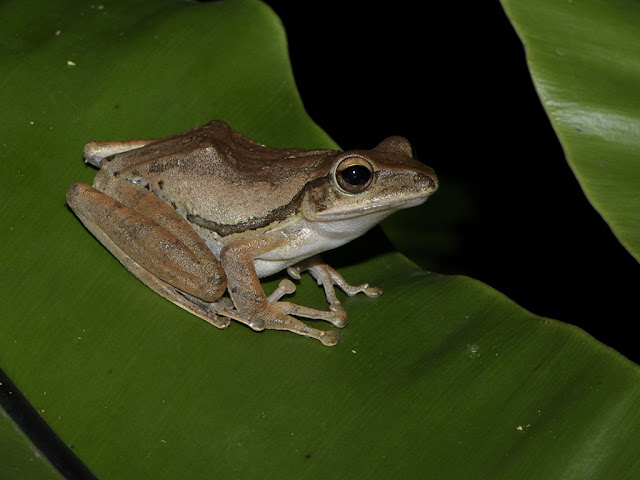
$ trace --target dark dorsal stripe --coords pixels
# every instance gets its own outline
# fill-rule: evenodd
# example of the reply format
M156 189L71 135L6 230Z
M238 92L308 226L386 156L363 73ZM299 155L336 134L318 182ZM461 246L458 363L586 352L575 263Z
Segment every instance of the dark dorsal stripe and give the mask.
M221 237L250 230L256 230L267 226L281 218L287 218L299 208L304 194L309 184L308 182L302 190L295 195L291 201L272 210L262 217L254 217L242 222L235 224L224 224L205 219L198 215L187 213L186 218L188 221L217 234Z

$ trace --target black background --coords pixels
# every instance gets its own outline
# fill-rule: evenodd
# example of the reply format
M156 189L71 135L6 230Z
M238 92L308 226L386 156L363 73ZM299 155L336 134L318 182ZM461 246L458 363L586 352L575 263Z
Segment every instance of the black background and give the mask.
M418 2L366 2L315 1L293 2L266 0L285 24L295 79L307 112L343 149L372 147L388 135L402 135L411 140L419 159L433 167L441 180L438 195L447 195L455 201L454 191L467 214L454 211L448 228L453 230L456 245L454 255L442 255L432 269L447 274L466 274L491 285L532 312L577 325L637 363L640 357L633 333L639 315L635 300L640 291L638 264L622 246L588 202L564 158L563 152L539 101L526 66L523 47L498 1L437 4Z

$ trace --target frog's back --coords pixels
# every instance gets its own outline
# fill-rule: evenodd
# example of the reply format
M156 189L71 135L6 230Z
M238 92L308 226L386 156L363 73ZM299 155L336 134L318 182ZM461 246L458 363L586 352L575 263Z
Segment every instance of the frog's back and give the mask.
M216 226L222 233L236 229L241 225L261 225L278 215L290 215L299 205L302 191L311 178L327 175L332 162L329 157L336 152L324 150L280 149L262 145L249 139L234 131L225 122L213 121L206 125L165 138L151 141L142 147L119 153L106 158L97 177L122 180L143 186L171 205L185 218L200 225Z

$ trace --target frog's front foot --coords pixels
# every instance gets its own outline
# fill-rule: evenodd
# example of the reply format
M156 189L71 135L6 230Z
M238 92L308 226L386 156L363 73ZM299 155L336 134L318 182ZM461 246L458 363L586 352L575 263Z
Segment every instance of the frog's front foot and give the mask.
M363 293L369 297L379 297L383 292L381 288L371 286L367 283L359 285L351 285L343 278L341 274L322 260L321 257L316 255L288 268L287 272L293 279L300 279L302 272L308 270L318 284L322 286L331 311L335 313L335 320L328 320L336 326L343 327L347 324L347 315L339 300L336 295L334 286L338 287L349 296L353 296L359 293Z
M342 328L346 326L348 322L348 317L346 312L336 297L334 303L330 305L330 312L318 310L287 302L279 302L284 295L294 294L296 287L289 279L283 279L273 293L267 297L267 302L271 304L280 304L286 314L288 314L302 317L327 321L338 328ZM296 274L295 269L292 278L300 278Z

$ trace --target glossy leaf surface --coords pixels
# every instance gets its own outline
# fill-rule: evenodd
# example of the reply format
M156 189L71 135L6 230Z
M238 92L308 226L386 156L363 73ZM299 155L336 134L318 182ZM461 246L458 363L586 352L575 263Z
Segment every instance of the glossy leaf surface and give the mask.
M421 270L398 253L374 253L340 270L352 282L368 281L386 289L381 299L354 297L343 300L352 320L335 348L283 332L256 333L236 323L221 332L157 296L129 274L82 226L64 204L64 192L73 181L90 182L95 171L82 163L82 146L89 141L163 136L221 117L247 136L275 146L336 147L306 115L293 82L282 27L271 11L258 1L235 0L200 4L180 2L116 2L93 6L70 0L62 5L39 1L3 3L0 14L12 28L1 32L2 63L8 73L0 78L4 107L12 112L4 126L0 157L0 184L5 200L0 206L1 276L0 365L58 435L99 478L281 478L284 472L291 478L414 478L428 473L430 478L597 478L605 473L614 478L633 478L640 473L636 447L640 441L640 376L636 366L574 327L531 315L491 288L468 278L443 276ZM306 276L292 299L302 304L322 307L322 293ZM342 251L361 251L375 236ZM15 19L30 18L29 28Z
M636 2L629 0L603 1L593 0L584 2L543 0L532 1L502 0L502 3L524 44L530 70L540 97L562 144L568 161L589 200L608 223L617 237L636 259L640 259L640 103L637 86L640 82L640 44L636 27L640 21L640 10Z

